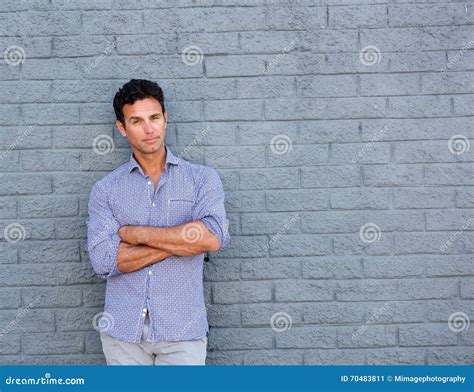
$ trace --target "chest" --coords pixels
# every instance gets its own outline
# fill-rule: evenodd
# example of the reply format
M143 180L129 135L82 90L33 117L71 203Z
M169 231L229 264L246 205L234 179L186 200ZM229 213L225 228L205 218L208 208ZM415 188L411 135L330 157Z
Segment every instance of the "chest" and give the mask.
M194 182L184 176L168 176L163 174L159 177L155 178L140 176L131 176L120 181L111 194L111 208L114 216L121 225L156 226L164 227L175 226L193 220L193 213L195 205L195 193Z

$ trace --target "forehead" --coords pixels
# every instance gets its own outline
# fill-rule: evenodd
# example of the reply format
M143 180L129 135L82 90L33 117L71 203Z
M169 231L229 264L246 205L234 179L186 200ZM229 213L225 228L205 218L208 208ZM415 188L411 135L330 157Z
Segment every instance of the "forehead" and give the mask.
M133 117L146 117L156 113L162 113L161 105L157 99L153 98L147 98L135 101L133 104L125 104L123 107L123 111L125 118Z

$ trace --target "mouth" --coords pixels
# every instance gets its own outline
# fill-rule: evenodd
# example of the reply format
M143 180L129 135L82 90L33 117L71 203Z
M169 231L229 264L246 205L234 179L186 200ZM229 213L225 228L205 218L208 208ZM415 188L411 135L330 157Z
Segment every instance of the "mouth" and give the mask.
M146 143L152 143L159 139L159 137L156 137L156 138L145 140L143 141Z

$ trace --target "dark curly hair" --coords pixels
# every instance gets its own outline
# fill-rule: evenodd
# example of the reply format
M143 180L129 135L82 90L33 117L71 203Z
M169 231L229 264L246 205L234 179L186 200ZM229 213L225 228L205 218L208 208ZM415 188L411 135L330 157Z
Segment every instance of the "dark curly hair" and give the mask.
M133 79L122 86L115 95L113 105L117 120L118 120L125 125L125 121L123 111L123 106L127 104L132 104L136 101L151 97L159 101L161 105L163 113L165 112L164 99L163 91L157 83L152 81L140 79Z

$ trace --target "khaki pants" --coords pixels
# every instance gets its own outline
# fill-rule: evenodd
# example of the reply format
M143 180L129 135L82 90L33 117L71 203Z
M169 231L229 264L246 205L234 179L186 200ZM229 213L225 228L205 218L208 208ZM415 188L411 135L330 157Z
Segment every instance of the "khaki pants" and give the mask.
M205 365L207 350L207 336L197 340L193 340L170 342L158 342L152 343L146 341L149 329L149 318L147 314L145 321L144 330L140 343L136 343L119 340L112 337L103 332L100 333L103 350L106 359L107 365Z

